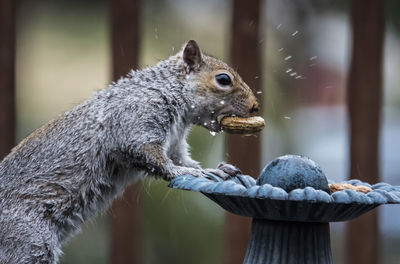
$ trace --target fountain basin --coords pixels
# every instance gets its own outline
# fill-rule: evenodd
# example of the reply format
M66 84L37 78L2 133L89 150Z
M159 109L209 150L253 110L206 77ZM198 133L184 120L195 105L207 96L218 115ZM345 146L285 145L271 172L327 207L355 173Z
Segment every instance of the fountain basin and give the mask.
M351 220L383 204L400 204L400 186L392 186L386 183L370 184L356 180L341 182L358 186L363 185L373 189L368 194L348 189L332 193L327 185L334 182L328 181L322 171L316 163L306 157L300 156L286 155L270 162L261 173L257 181L250 176L238 175L228 180L223 180L213 175L206 177L200 178L189 175L183 175L175 178L168 184L171 188L201 192L226 210L234 214L253 218L251 235L244 261L245 264L279 264L305 263L333 264L330 246L329 222Z

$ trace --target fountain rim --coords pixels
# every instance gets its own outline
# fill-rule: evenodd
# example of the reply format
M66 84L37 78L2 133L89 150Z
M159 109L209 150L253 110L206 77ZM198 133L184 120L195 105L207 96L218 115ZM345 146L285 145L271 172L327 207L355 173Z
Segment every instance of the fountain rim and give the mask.
M395 186L385 183L378 183L373 185L357 180L350 180L339 183L347 183L355 185L362 185L370 187L372 191L366 194L352 190L345 190L336 192L329 194L322 190L317 190L312 187L307 187L303 189L295 189L289 192L279 187L275 187L269 184L257 185L255 180L251 176L243 175L238 175L231 179L225 181L206 178L201 178L190 175L182 175L171 180L169 187L176 189L189 190L211 195L221 195L239 197L243 197L260 200L267 200L265 199L280 201L305 202L313 204L328 204L367 205L400 204L400 186ZM329 183L333 183L331 180Z

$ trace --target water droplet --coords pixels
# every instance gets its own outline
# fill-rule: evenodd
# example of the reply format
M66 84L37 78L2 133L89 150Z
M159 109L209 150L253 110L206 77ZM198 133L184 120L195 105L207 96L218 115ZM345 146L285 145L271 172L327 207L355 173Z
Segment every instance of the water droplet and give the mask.
M257 79L260 77L258 76L253 77L256 79Z
M291 59L293 57L290 55L284 58L285 62L286 61Z
M295 77L295 79L299 79L303 77L300 75L299 75Z
M175 48L176 47L172 46L172 52L174 52Z
M225 103L224 99L223 101L222 99L220 102L221 105L224 105Z
M278 24L280 25L277 25L276 29L280 29L282 25L283 24Z
M292 33L292 36L296 36L299 32L297 29L296 31Z
M262 94L262 91L257 91L256 94Z
M217 121L214 120L209 121L212 123L210 124L213 124Z
M298 74L295 72L294 72L289 75L292 77Z
M316 63L313 63L309 65L309 67L313 67L317 65Z
M213 131L210 131L210 134L213 136L215 136L217 133Z
M280 52L284 50L283 46L282 48L280 48L279 47L278 52Z
M193 109L195 108L195 105L193 105L189 106Z
M200 116L198 116L197 119L200 120Z
M203 123L205 127L206 126L209 124L206 122Z
M216 112L214 111L209 112L212 114L213 114Z
M187 79L185 80L189 80L190 79L190 75L187 74L185 78Z
M157 41L158 37L158 29L156 28L154 30L155 34L155 38Z
M288 68L286 71L286 73L288 73L292 71L292 68Z
M286 116L284 116L284 119L290 120L291 118L292 117Z
M314 60L318 58L318 56L314 56L309 58L310 61Z

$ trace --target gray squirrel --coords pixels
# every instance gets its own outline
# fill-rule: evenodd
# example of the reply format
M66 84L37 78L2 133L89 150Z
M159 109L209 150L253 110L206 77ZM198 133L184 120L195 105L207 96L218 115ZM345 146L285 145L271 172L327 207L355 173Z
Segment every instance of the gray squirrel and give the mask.
M220 163L216 169L202 169L199 164L190 158L186 137L192 124L200 125L213 132L221 131L218 117L225 115L247 116L260 108L251 90L234 70L223 62L202 52L195 41L190 40L181 51L152 67L130 72L127 76L112 84L107 89L96 92L93 97L40 128L25 139L0 163L0 263L57 263L61 253L61 246L70 237L79 231L83 223L108 207L114 198L122 194L125 188L135 180L148 176L152 176L168 180L180 175L187 174L207 178L209 173L226 178L241 172L232 165Z

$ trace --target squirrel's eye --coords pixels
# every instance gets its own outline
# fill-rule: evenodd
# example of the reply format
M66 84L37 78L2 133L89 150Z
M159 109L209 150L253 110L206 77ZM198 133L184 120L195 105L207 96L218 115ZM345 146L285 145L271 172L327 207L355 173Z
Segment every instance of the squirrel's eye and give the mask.
M215 78L218 84L225 86L230 85L232 84L231 79L228 74L223 73L221 74L219 74L215 76Z

